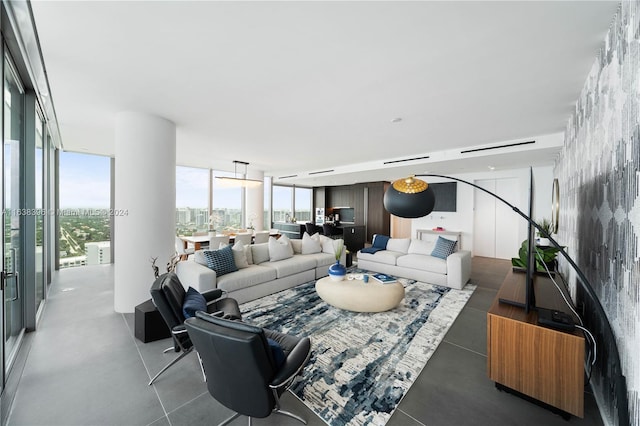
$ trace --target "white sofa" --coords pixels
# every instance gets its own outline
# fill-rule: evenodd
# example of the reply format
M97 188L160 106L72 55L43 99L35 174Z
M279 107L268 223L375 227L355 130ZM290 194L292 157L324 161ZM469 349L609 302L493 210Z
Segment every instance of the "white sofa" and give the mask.
M385 249L374 253L365 253L360 250L357 254L357 264L359 268L405 278L414 279L423 282L445 286L457 289L463 288L470 278L471 270L471 251L458 250L443 259L431 255L435 246L438 237L443 238L437 235L425 235L424 239L409 239L389 238Z
M221 276L217 276L216 271L206 266L206 261L203 257L202 251L198 252L188 260L178 262L176 266L176 273L185 288L192 287L201 292L215 288L226 290L228 296L236 299L238 303L243 303L296 286L303 283L328 275L328 267L335 262L335 245L344 242L340 240L335 240L315 234L313 238L320 242L319 249L307 240L312 238L307 235L302 239L290 239L283 237L279 240L285 240L290 243L292 255L287 258L279 260L273 260L269 252L269 242L244 247L247 266ZM346 255L343 249L341 264L345 263ZM236 258L236 264L242 263ZM234 257L239 253L235 252Z

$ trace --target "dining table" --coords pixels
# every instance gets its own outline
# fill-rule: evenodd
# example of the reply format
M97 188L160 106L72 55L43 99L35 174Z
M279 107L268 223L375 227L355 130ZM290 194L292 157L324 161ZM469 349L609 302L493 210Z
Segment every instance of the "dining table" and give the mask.
M209 234L205 235L180 236L184 244L184 248L186 249L190 242L193 246L195 251L208 247L210 239ZM235 233L230 233L232 234L228 234L229 238L229 243L234 245L235 239ZM273 229L269 235L277 238L281 235L277 230ZM227 234L216 234L216 236L227 236Z

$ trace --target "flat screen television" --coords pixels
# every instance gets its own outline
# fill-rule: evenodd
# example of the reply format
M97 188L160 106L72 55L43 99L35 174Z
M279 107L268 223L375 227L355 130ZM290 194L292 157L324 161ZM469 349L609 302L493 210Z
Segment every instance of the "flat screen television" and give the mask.
M534 281L534 277L536 268L536 250L535 239L536 229L531 222L528 222L527 243L527 266L524 273L525 298L524 302L504 299L500 298L499 302L523 308L526 314L536 309ZM534 181L532 168L530 168L529 198L528 215L529 219L533 217L534 201Z
M435 204L433 210L435 212L457 212L457 182L444 182L442 183L430 183L429 185L434 192L435 198Z

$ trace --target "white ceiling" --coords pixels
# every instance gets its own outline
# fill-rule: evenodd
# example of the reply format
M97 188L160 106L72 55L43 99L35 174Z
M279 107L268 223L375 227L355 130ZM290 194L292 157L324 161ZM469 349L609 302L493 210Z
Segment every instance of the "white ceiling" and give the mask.
M394 179L410 173L430 172L455 173L533 165L552 164L561 144L564 128L619 4L612 1L495 1L448 2L354 1L224 2L204 1L31 1L65 150L114 155L114 121L117 111L138 111L158 115L176 123L178 164L234 171L232 160L249 161L249 170L260 170L275 177L298 175L280 182L320 185ZM533 140L536 144L463 155L460 150ZM383 162L426 156L431 158L409 162L401 169ZM326 169L334 172L308 175Z

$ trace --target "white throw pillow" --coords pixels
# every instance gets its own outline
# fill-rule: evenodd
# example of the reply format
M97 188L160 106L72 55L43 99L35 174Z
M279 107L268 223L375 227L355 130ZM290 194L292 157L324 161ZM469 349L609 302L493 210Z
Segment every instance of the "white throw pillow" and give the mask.
M433 242L421 240L413 239L410 245L408 250L408 254L413 254L430 255L435 245Z
M233 255L235 264L238 269L247 268L249 265L246 254L245 246L240 240L233 245L232 250Z
M252 259L254 264L258 264L269 261L269 243L260 243L258 244L253 244L250 246L252 253Z
M321 235L319 236L322 248L322 252L325 253L331 254L335 256L335 250L334 239Z
M208 267L207 261L205 256L204 255L204 250L201 249L194 252L193 260L197 263Z
M250 265L254 263L253 260L251 244L249 245L244 245L244 250L248 265Z
M410 238L390 238L387 243L386 250L398 252L402 253L407 254L411 240Z
M305 232L302 239L302 247L301 254L307 254L320 253L322 250L322 246L320 243L318 234L313 234L318 236L318 238L314 238Z
M268 243L269 253L269 257L270 261L276 261L285 259L289 258L293 256L293 249L289 239L286 235L282 235L278 240L274 237L270 237Z

